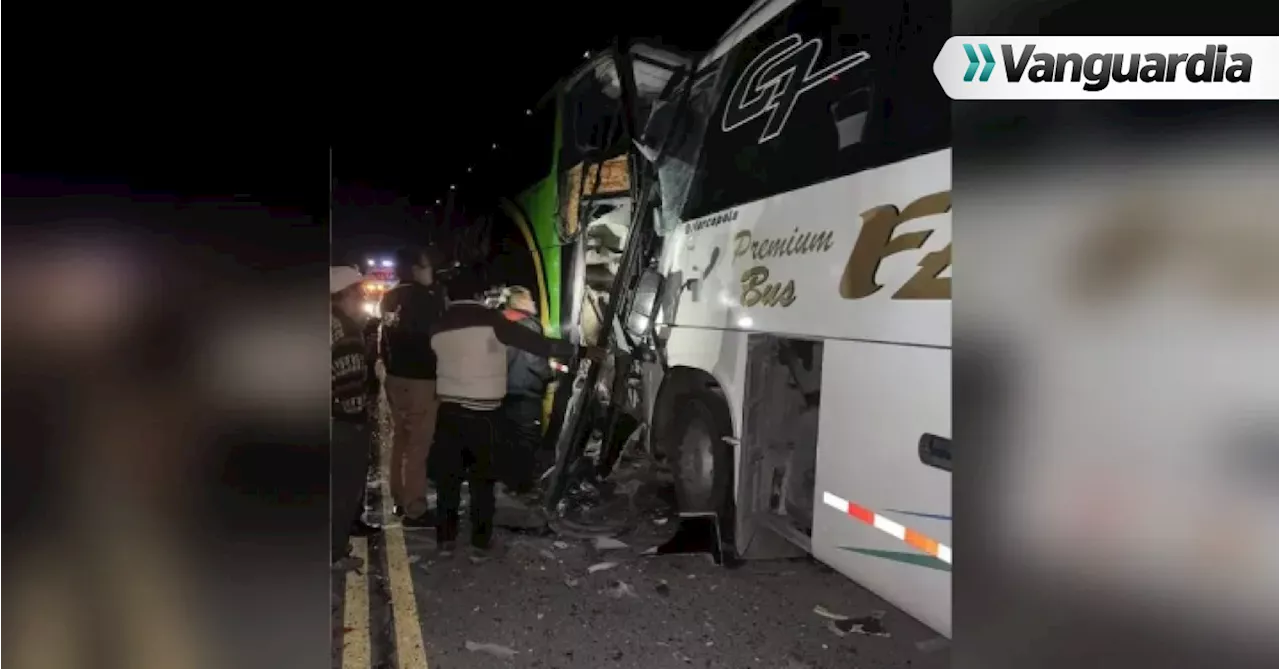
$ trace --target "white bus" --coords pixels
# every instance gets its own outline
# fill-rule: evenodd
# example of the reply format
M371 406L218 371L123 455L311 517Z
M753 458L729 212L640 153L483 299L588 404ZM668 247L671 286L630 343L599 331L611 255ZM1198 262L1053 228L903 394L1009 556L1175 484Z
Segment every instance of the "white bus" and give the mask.
M688 104L694 119L660 163L662 244L640 286L662 286L651 331L661 355L644 366L644 407L651 447L672 461L681 515L718 514L725 547L746 560L811 554L949 638L951 631L951 224L950 105L932 75L932 63L951 28L948 1L884 0L864 3L774 0L755 4L698 66Z

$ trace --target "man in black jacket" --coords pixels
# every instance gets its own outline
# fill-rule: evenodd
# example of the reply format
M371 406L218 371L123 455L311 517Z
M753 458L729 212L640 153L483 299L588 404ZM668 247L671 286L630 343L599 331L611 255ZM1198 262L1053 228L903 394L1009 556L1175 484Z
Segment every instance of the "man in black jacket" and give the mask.
M434 436L437 409L439 405L436 393L437 361L431 345L431 332L445 310L445 296L434 280L433 264L426 250L409 246L397 252L396 271L401 281L383 297L380 307L382 318L381 352L385 366L385 389L392 420L392 451L390 467L390 490L397 514L404 516L403 525L407 527L433 527L434 523L427 501L427 463Z
M513 492L521 496L532 489L536 472L536 455L541 444L543 403L548 385L553 378L553 372L547 359L513 347L507 347L507 389L503 404L503 411L508 433L503 441L505 447L497 457L497 467L501 473L500 480ZM507 308L503 313L507 319L541 335L543 331L537 316L537 309L530 291L522 287L513 287L508 290Z

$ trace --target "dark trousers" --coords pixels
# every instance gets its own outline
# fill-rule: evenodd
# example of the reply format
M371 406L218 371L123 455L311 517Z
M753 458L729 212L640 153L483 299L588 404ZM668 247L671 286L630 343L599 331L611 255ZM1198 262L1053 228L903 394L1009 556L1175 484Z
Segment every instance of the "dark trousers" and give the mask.
M501 412L472 410L450 402L442 402L438 410L434 445L430 451L428 471L436 481L438 514L437 542L457 540L462 481L468 480L470 485L470 515L472 528L471 543L478 547L487 548L492 537L495 508L493 452L500 436Z
M496 458L501 481L512 491L522 494L531 490L537 475L537 455L542 443L542 400L538 398L515 395L507 395L502 406L505 431L502 447Z
M370 452L370 435L367 426L343 421L331 421L330 499L331 513L331 557L335 560L347 555L350 530L362 514Z

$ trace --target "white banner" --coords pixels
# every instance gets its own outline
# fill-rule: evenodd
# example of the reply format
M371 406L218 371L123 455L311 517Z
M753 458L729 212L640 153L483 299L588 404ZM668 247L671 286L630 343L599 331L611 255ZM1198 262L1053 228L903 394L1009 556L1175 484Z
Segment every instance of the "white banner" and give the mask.
M1072 37L956 36L948 40L934 62L934 74L945 91L953 100L1068 100L1091 99L1132 100L1280 100L1280 37Z

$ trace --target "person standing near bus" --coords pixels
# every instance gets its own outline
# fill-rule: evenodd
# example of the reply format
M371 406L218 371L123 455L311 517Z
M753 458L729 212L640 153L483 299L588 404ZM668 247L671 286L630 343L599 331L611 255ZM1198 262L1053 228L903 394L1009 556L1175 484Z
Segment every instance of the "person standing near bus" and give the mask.
M494 448L503 437L501 406L507 391L507 350L510 346L540 357L569 358L580 352L593 360L604 359L603 349L581 348L563 340L551 339L507 319L500 311L488 307L480 300L485 284L469 272L449 281L450 303L431 340L439 361L439 394L441 402L430 470L438 485L437 544L442 556L453 553L458 534L461 486L464 479L469 479L471 502L471 541L474 561L485 561L490 555L495 507Z
M502 408L507 428L507 438L503 440L504 447L498 458L498 469L504 474L499 478L513 494L525 495L532 489L536 474L537 456L542 436L542 409L547 387L554 375L547 359L514 347L507 347L507 388ZM528 289L519 286L508 289L507 307L502 314L508 319L542 336L543 332L532 294Z
M435 282L432 262L426 249L406 246L397 252L395 269L400 282L383 296L380 308L382 319L381 353L385 367L384 386L392 418L392 451L390 469L390 489L397 515L403 516L402 524L407 527L427 528L435 525L427 499L427 463L433 441L438 406L436 356L431 345L431 332L443 314L446 300L441 289Z

